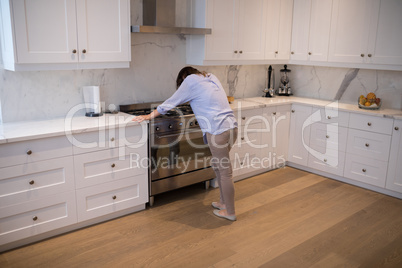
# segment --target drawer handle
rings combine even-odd
[[[245,120],[246,118],[247,117],[242,117],[242,120]]]
[[[324,159],[324,162],[327,162],[327,159]]]
[[[115,139],[113,136],[111,139],[112,142],[116,140]]]
[[[372,125],[371,122],[368,122],[367,125],[370,126]]]
[[[273,112],[273,115],[276,115],[276,112]]]
[[[116,166],[114,163],[110,166],[113,168]]]
[[[294,110],[290,111],[293,113],[296,111]]]
[[[366,168],[365,170],[363,167],[362,172],[366,172]]]
[[[28,184],[33,185],[35,183],[34,180],[32,180],[28,182],[30,183]]]
[[[36,217],[35,215],[32,219],[33,221],[37,221],[38,219],[37,215]]]
[[[327,140],[329,137],[329,135],[326,135]]]
[[[31,155],[32,153],[31,149],[30,151],[29,149],[26,153],[28,154],[26,155]]]
[[[114,200],[118,197],[115,195],[111,198]]]
[[[331,116],[327,116],[327,119],[331,119]]]
[[[369,144],[367,143],[364,145],[367,147],[369,147]]]
[[[399,130],[399,127],[396,126],[394,129],[397,131]]]

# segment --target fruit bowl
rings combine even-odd
[[[380,109],[382,103],[381,99],[378,104],[376,103],[371,103],[369,106],[363,105],[360,103],[360,98],[358,98],[358,107],[362,109],[371,110],[376,110]]]

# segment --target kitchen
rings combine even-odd
[[[0,90],[1,120],[4,124],[23,121],[44,120],[64,117],[71,108],[83,102],[81,87],[91,85],[99,85],[105,106],[135,103],[160,101],[166,99],[175,91],[174,82],[177,73],[187,62],[186,48],[189,36],[131,33],[131,57],[130,68],[112,69],[57,70],[47,71],[8,71],[1,68],[2,84]],[[402,93],[401,89],[402,79],[401,72],[394,68],[386,69],[373,69],[349,63],[349,67],[329,67],[316,62],[312,65],[304,62],[300,65],[289,63],[285,60],[274,60],[265,64],[256,64],[250,61],[246,64],[241,63],[220,65],[204,66],[199,69],[213,73],[220,79],[228,95],[232,95],[238,100],[244,98],[254,98],[262,96],[262,91],[266,86],[266,75],[269,63],[273,65],[278,85],[279,81],[279,70],[283,68],[283,64],[287,63],[291,71],[291,84],[294,96],[330,101],[338,100],[342,103],[354,104],[359,96],[373,91],[383,100],[382,109],[402,110]],[[142,21],[141,0],[130,1],[131,25],[140,25]],[[186,16],[186,1],[177,1],[177,15],[178,25],[185,25]]]

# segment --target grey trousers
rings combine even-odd
[[[220,203],[226,205],[227,213],[230,214],[235,214],[235,206],[234,197],[235,193],[234,184],[232,178],[232,167],[229,155],[230,150],[237,139],[237,135],[238,129],[234,128],[217,135],[213,135],[209,133],[206,133],[206,136],[208,143],[212,156],[211,164],[215,172],[220,191]]]

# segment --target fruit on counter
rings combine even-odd
[[[376,96],[373,92],[369,92],[366,97],[363,95],[362,94],[359,98],[359,104],[362,106],[379,106],[381,101],[381,99]]]

